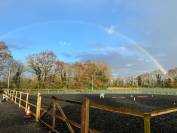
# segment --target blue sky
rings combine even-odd
[[[172,68],[177,66],[177,62],[175,57],[177,46],[176,42],[177,28],[176,24],[177,20],[176,8],[177,2],[173,0],[163,2],[160,0],[136,0],[132,1],[126,0],[91,0],[87,1],[79,0],[32,0],[28,1],[20,0],[0,0],[0,18],[0,40],[5,41],[8,45],[14,57],[18,60],[25,62],[26,57],[30,54],[46,50],[51,50],[55,52],[59,60],[63,60],[67,62],[84,61],[89,59],[102,61],[109,64],[112,69],[114,75],[122,76],[135,75],[144,72],[160,69],[158,65],[148,56],[151,55],[163,68],[167,69]],[[142,47],[146,52],[141,51]]]

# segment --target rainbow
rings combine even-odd
[[[114,35],[115,36],[120,37],[133,45],[140,51],[155,64],[156,67],[164,74],[168,73],[167,72],[164,67],[160,64],[158,60],[154,57],[144,48],[138,43],[134,40],[123,34],[118,31],[112,26],[109,28],[106,27],[102,25],[93,23],[86,22],[82,21],[68,20],[59,21],[57,20],[51,20],[53,21],[48,21],[35,23],[23,26],[7,32],[1,35],[0,34],[0,39],[4,39],[11,35],[17,33],[15,32],[20,32],[26,30],[35,26],[42,25],[44,25],[54,23],[72,23],[84,25],[88,25],[96,27],[99,29],[103,30],[110,35]]]
[[[114,36],[120,37],[136,47],[137,49],[143,53],[144,53],[144,55],[150,59],[156,66],[164,75],[168,73],[167,72],[163,66],[159,63],[157,59],[150,54],[147,50],[140,45],[138,44],[140,43],[138,43],[134,40],[128,37],[121,33],[116,30],[115,29],[112,25],[110,28],[106,28],[105,31],[109,34],[116,35]]]

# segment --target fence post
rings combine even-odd
[[[28,107],[28,105],[29,93],[27,93],[26,96],[26,102],[25,111],[27,111]]]
[[[81,133],[89,133],[89,106],[90,102],[88,98],[84,98],[82,102],[81,113]]]
[[[11,90],[11,99],[13,102],[13,90]]]
[[[37,100],[36,113],[36,122],[38,122],[40,117],[41,103],[41,96],[39,92],[37,96]]]
[[[144,133],[151,133],[150,121],[150,117],[151,117],[150,113],[144,113]]]
[[[10,100],[12,95],[11,93],[12,91],[10,89]]]
[[[15,96],[15,90],[13,90],[13,101],[15,101],[15,98],[14,100]]]
[[[15,91],[15,105],[17,103],[16,98],[17,100],[17,91]]]
[[[8,90],[8,95],[10,98],[10,90]]]
[[[9,96],[8,94],[9,98],[10,100],[10,90],[8,90],[8,91]]]
[[[19,107],[21,107],[21,104],[22,92],[20,92],[19,103]]]
[[[6,95],[8,95],[8,90],[5,89]]]
[[[12,92],[12,101],[14,101],[14,89]]]
[[[56,105],[54,100],[53,103],[53,114],[52,118],[53,116],[52,123],[52,128],[55,129],[56,121],[56,115],[55,117],[56,113]]]

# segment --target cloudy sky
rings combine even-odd
[[[177,7],[177,0],[171,0],[166,1],[158,0],[91,0],[87,1],[81,0],[32,0],[28,1],[22,0],[0,0],[0,40],[4,41],[7,43],[15,58],[24,62],[27,55],[45,50],[51,50],[55,52],[59,59],[67,62],[84,61],[89,59],[102,61],[109,64],[112,69],[114,75],[125,76],[134,75],[153,70],[158,69],[162,70],[172,68],[177,66]]]

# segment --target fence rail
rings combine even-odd
[[[26,110],[27,110],[28,106],[32,106],[35,110],[36,111],[31,111],[32,115],[36,118],[36,122],[40,122],[54,132],[59,133],[56,128],[56,117],[64,122],[65,122],[68,128],[71,133],[75,133],[73,127],[79,128],[81,131],[81,133],[100,133],[100,132],[94,129],[90,129],[89,126],[89,112],[90,108],[101,110],[128,115],[136,116],[144,119],[144,133],[150,133],[151,131],[151,126],[150,122],[152,117],[156,117],[162,115],[177,112],[177,107],[175,108],[163,109],[163,110],[148,112],[140,112],[128,109],[122,109],[109,106],[101,105],[93,103],[90,103],[89,99],[85,98],[81,101],[79,101],[68,99],[55,98],[47,96],[41,96],[40,93],[39,93],[35,95],[28,92],[26,92],[11,90],[5,89],[4,92],[3,97],[5,97],[11,100],[20,107]],[[69,119],[68,118],[65,113],[60,104],[60,102],[67,102],[69,103],[81,105],[81,122],[80,124]],[[52,117],[52,125],[41,119],[43,115],[47,114],[46,113]],[[47,100],[52,102],[52,108],[45,107],[41,104],[42,99],[47,99]],[[38,98],[32,103],[30,100],[31,96],[35,96]],[[57,111],[59,111],[61,115],[57,115]]]

